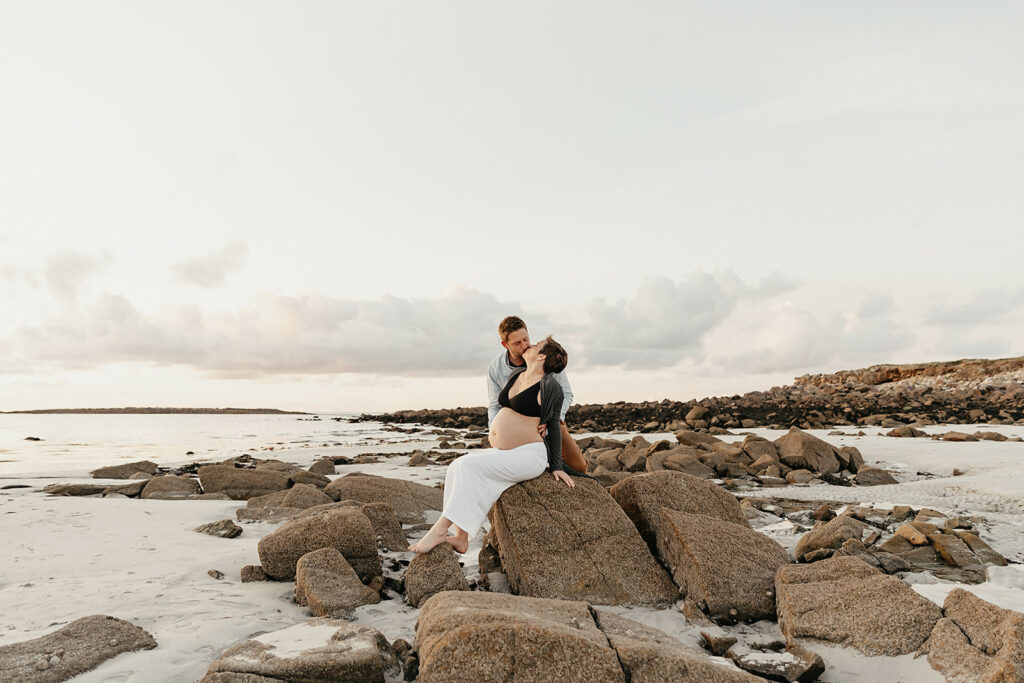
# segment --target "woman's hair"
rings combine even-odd
[[[545,357],[543,368],[545,373],[558,373],[563,371],[567,365],[568,358],[565,349],[549,335],[545,339],[545,344],[540,351]]]
[[[499,324],[498,329],[500,338],[503,342],[507,341],[510,334],[520,329],[525,329],[527,324],[518,316],[513,315],[505,317]]]

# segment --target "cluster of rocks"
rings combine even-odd
[[[675,433],[676,443],[663,439],[652,444],[640,435],[627,442],[597,437],[585,437],[577,441],[588,463],[588,471],[602,482],[610,485],[636,473],[669,470],[683,472],[704,479],[724,479],[729,487],[744,485],[769,486],[784,486],[788,484],[804,484],[820,481],[838,485],[877,485],[898,483],[887,471],[865,465],[863,457],[857,448],[848,446],[837,447],[795,427],[773,442],[749,433],[741,443],[728,443],[713,435],[691,430],[681,430]]]
[[[693,429],[770,427],[783,429],[794,425],[806,429],[840,425],[869,425],[889,428],[910,425],[961,423],[1024,424],[1024,358],[997,360],[972,360],[910,365],[876,365],[865,369],[799,377],[792,385],[728,397],[716,397],[686,402],[663,400],[659,402],[590,404],[572,406],[565,417],[570,428],[587,431],[674,431],[688,425]],[[419,423],[451,428],[487,424],[485,407],[459,408],[442,410],[407,410],[379,415],[364,414],[355,421],[379,421],[395,423]]]
[[[119,497],[170,500],[200,500],[205,499],[244,500],[286,490],[301,484],[323,489],[331,482],[326,475],[335,473],[335,460],[327,457],[319,459],[307,469],[278,460],[261,460],[246,455],[216,464],[197,463],[178,472],[171,472],[147,460],[100,468],[90,472],[94,479],[119,479],[132,481],[121,484],[53,484],[45,486],[42,491],[51,495]]]
[[[990,431],[976,431],[972,434],[958,431],[950,431],[940,434],[931,434],[910,425],[897,427],[885,433],[885,436],[900,438],[917,438],[926,437],[936,440],[959,442],[995,441],[1002,442],[1006,441],[1015,442],[1020,442],[1024,441],[1021,437],[1008,437],[1000,432]]]

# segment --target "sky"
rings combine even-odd
[[[766,389],[804,374],[890,363],[1024,355],[1024,125],[1024,6],[1010,2],[534,2],[45,2],[0,6],[0,410],[127,406],[264,407],[329,412],[484,405],[486,364],[501,351],[495,326],[505,314],[521,314],[535,340],[552,333],[569,351],[568,373],[578,403],[686,399]]]

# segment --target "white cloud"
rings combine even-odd
[[[202,287],[213,287],[222,283],[228,273],[242,268],[248,256],[248,246],[242,242],[235,241],[227,243],[204,256],[184,261],[172,266],[171,270],[177,280]]]
[[[51,292],[60,299],[70,300],[76,298],[80,288],[86,279],[100,270],[110,261],[110,257],[106,255],[96,256],[73,250],[62,250],[49,255],[43,267],[43,278]]]

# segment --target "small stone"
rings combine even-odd
[[[193,531],[197,533],[201,533],[224,538],[234,538],[242,534],[243,529],[228,518],[217,522],[213,522],[196,527]]]
[[[214,569],[210,569],[207,573],[208,575],[217,580],[221,580],[224,578],[224,574],[218,570]]]
[[[730,647],[736,644],[738,638],[725,634],[717,634],[706,631],[701,631],[702,645],[716,656],[724,656]]]

